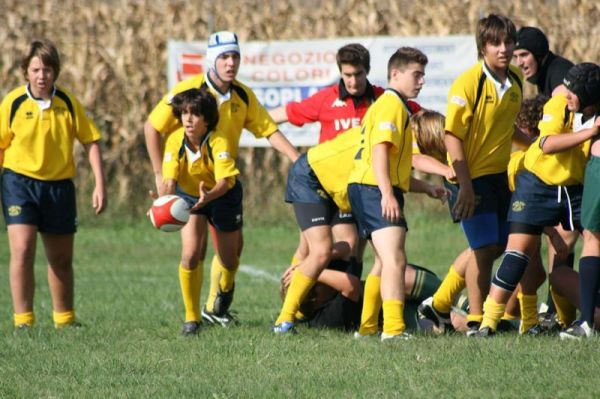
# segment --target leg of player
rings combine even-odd
[[[406,326],[403,318],[405,297],[405,280],[406,258],[404,249],[406,234],[406,228],[397,226],[392,226],[376,230],[372,234],[372,238],[373,246],[381,262],[382,267],[381,276],[381,293],[384,322],[382,336],[382,340],[396,336],[405,335]]]
[[[548,311],[541,315],[541,327],[546,330],[554,328],[557,329],[561,327],[557,325],[556,320],[564,326],[568,326],[575,320],[576,314],[576,309],[570,303],[554,293],[553,286],[549,282],[548,287],[549,298],[547,302],[548,306]],[[560,224],[555,227],[555,230],[559,235],[562,241],[569,249],[569,253],[567,257],[562,259],[558,257],[552,240],[548,239],[548,273],[552,273],[555,268],[565,266],[574,269],[575,254],[574,251],[576,243],[581,233],[575,230],[571,231],[565,230]]]
[[[498,323],[505,312],[506,303],[516,288],[526,269],[530,259],[539,247],[540,243],[540,235],[521,234],[514,233],[509,235],[507,249],[501,264],[493,277],[491,288],[483,307],[484,313],[482,323],[478,332],[473,334],[473,336],[488,336],[485,334],[495,332],[497,328]]]
[[[453,330],[450,315],[451,309],[454,302],[457,297],[466,286],[465,279],[466,270],[468,263],[474,255],[470,248],[466,248],[455,260],[449,269],[448,273],[432,297],[427,298],[418,306],[419,317],[422,319],[427,319],[434,323],[436,332],[443,332]]]
[[[359,241],[358,232],[355,223],[340,223],[332,226],[332,231],[335,242],[343,241],[347,243],[350,247],[351,251],[351,256],[355,257],[358,261],[357,254],[358,247]]]
[[[540,246],[532,251],[529,263],[521,279],[518,297],[520,309],[520,316],[521,320],[519,328],[519,333],[523,335],[535,336],[542,332],[539,325],[539,321],[537,311],[537,304],[538,300],[537,291],[543,284],[546,278],[546,274],[541,261]]]
[[[305,260],[300,263],[294,272],[281,310],[273,329],[275,333],[285,333],[293,330],[295,320],[295,316],[299,309],[302,302],[314,284],[321,271],[326,267],[331,258],[332,249],[333,243],[331,233],[331,229],[329,225],[318,225],[306,229],[302,232],[308,244],[309,252]]]
[[[72,260],[73,262],[74,234],[41,234],[48,262],[48,279],[53,305],[53,318],[55,327],[59,328],[75,323],[74,298],[74,274]]]
[[[204,261],[206,252],[207,234],[207,220],[204,215],[192,214],[188,222],[181,231],[181,240],[182,244],[181,257],[181,261],[179,267],[179,278],[183,302],[185,310],[185,318],[182,330],[182,336],[194,336],[199,333],[201,326],[200,298],[203,279]]]
[[[379,314],[382,306],[381,293],[381,277],[382,263],[375,250],[375,258],[373,266],[365,282],[363,297],[363,305],[361,313],[361,320],[359,330],[354,335],[356,339],[375,335],[378,333],[379,325]]]
[[[488,245],[474,250],[473,251],[473,257],[470,258],[466,269],[465,280],[470,308],[468,317],[469,323],[480,323],[483,315],[483,302],[489,291],[490,287],[490,279],[493,263],[497,256],[498,248],[494,245]]]
[[[10,282],[14,313],[14,324],[15,328],[32,327],[35,321],[33,309],[33,302],[35,285],[34,274],[34,261],[36,249],[37,226],[21,224],[12,224],[7,226],[10,250]]]
[[[233,300],[235,284],[235,276],[239,267],[239,261],[241,253],[240,243],[241,245],[242,228],[231,232],[217,231],[218,255],[222,266],[218,292],[214,304],[214,313],[218,315],[226,315]]]

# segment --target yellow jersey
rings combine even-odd
[[[232,82],[229,93],[221,94],[204,74],[199,74],[187,80],[179,82],[155,107],[149,116],[149,120],[152,126],[163,135],[170,133],[182,126],[172,113],[171,99],[177,94],[189,89],[205,87],[215,96],[219,105],[219,121],[215,130],[226,136],[232,142],[231,152],[232,158],[237,158],[240,137],[243,129],[247,129],[257,138],[266,138],[277,131],[278,127],[265,109],[258,101],[253,91],[247,86],[236,80]]]
[[[322,187],[333,200],[342,212],[350,212],[350,206],[347,194],[348,177],[353,166],[354,158],[359,147],[360,142],[361,132],[359,127],[356,127],[337,135],[334,139],[324,142],[308,150],[307,157],[308,163],[318,179]]]
[[[409,120],[409,108],[405,101],[398,92],[392,89],[388,89],[375,101],[368,110],[361,125],[361,134],[359,146],[349,178],[348,183],[356,183],[368,185],[377,185],[372,163],[372,150],[375,145],[386,142],[392,145],[389,152],[389,173],[392,186],[397,187],[405,192],[409,191],[413,147],[412,146],[412,135]]]
[[[520,109],[522,100],[522,75],[517,67],[510,65],[507,81],[503,84],[497,81],[486,68],[483,62],[479,62],[461,75],[453,82],[448,97],[448,104],[445,122],[445,131],[462,140],[467,164],[472,178],[499,173],[506,171],[511,151],[514,123]]]
[[[197,197],[199,193],[199,184],[203,180],[205,189],[209,190],[213,188],[220,179],[228,179],[228,187],[232,188],[235,183],[235,176],[239,175],[239,171],[236,166],[235,160],[230,153],[230,145],[226,139],[216,132],[209,132],[203,139],[199,149],[195,153],[185,142],[185,130],[183,127],[166,136],[165,151],[162,165],[163,181],[171,179],[176,180],[179,186],[185,193]]]
[[[526,153],[524,163],[525,168],[533,173],[545,183],[549,185],[570,185],[583,184],[586,164],[589,157],[590,145],[590,140],[568,150],[552,154],[545,154],[540,147],[540,141],[548,136],[562,134],[573,134],[573,126],[574,114],[568,111],[566,95],[559,94],[554,96],[544,105],[542,118],[538,125],[540,136],[529,148]]]
[[[27,86],[21,86],[9,93],[0,104],[0,149],[4,150],[4,159],[3,166],[17,173],[40,180],[53,181],[73,178],[75,174],[75,165],[73,157],[74,139],[85,145],[99,140],[101,135],[94,123],[87,115],[83,107],[71,93],[58,86],[55,87],[50,101],[43,101],[34,99]]]

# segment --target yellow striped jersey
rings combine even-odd
[[[485,175],[500,173],[506,171],[510,155],[515,121],[521,106],[522,98],[522,75],[518,68],[512,65],[509,66],[509,76],[503,86],[485,71],[483,62],[479,62],[458,77],[452,84],[448,97],[448,104],[445,122],[445,130],[458,138],[462,140],[468,167],[472,178],[476,178]]]
[[[540,141],[549,136],[563,134],[573,134],[573,126],[574,114],[567,110],[567,97],[563,94],[556,94],[544,105],[542,118],[538,125],[540,136],[529,148],[526,153],[524,162],[525,168],[533,173],[545,183],[549,185],[568,185],[583,184],[585,168],[589,155],[591,141],[589,140],[571,149],[553,154],[544,154],[540,146]]]
[[[235,183],[235,176],[239,175],[239,171],[236,166],[235,161],[230,152],[230,145],[226,138],[214,131],[209,133],[203,138],[199,150],[195,153],[185,142],[185,130],[183,127],[166,136],[165,151],[162,164],[163,180],[174,179],[185,193],[198,197],[200,180],[204,182],[204,188],[208,190],[212,189],[220,179],[228,179],[228,187],[232,188]]]
[[[360,144],[348,182],[369,185],[377,185],[372,163],[372,150],[375,145],[386,142],[391,144],[389,155],[389,173],[392,186],[400,188],[405,192],[409,190],[412,154],[413,150],[411,129],[409,121],[409,108],[399,93],[392,89],[387,89],[368,110],[361,125],[361,133]]]
[[[51,100],[46,102],[34,99],[26,86],[22,86],[13,90],[5,97],[0,105],[0,149],[4,150],[4,167],[16,172],[39,180],[52,181],[72,178],[75,174],[75,165],[73,156],[74,139],[85,145],[101,139],[101,135],[94,123],[87,115],[82,105],[72,94],[61,87],[55,86]]]

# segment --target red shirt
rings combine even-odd
[[[383,93],[384,89],[377,86],[372,86],[368,81],[365,94],[359,98],[355,98],[348,94],[341,79],[339,83],[323,89],[300,102],[291,102],[286,105],[286,111],[289,122],[299,127],[306,123],[321,122],[321,129],[319,143],[332,139],[342,132],[361,124],[363,118],[369,106]]]

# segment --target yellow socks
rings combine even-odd
[[[74,323],[75,321],[75,314],[74,310],[70,310],[72,311],[60,312],[53,311],[53,319],[55,327],[56,328],[60,328],[68,326]]]
[[[220,288],[222,292],[228,292],[232,290],[235,282],[235,276],[239,266],[239,258],[233,268],[234,269],[229,269],[225,268],[223,264],[219,261],[221,268],[221,274],[219,284]]]
[[[477,323],[481,324],[483,320],[483,315],[477,314],[479,315],[469,314],[465,317],[467,318],[467,322],[468,326],[470,323]]]
[[[484,314],[482,319],[480,328],[488,327],[495,331],[500,320],[503,316],[505,312],[506,305],[501,303],[497,303],[494,299],[488,296],[485,301],[483,306]]]
[[[292,277],[280,314],[275,323],[277,326],[283,322],[295,322],[295,316],[300,307],[301,303],[317,281],[303,274],[299,269],[295,269],[293,273]]]
[[[571,325],[575,319],[576,315],[576,309],[566,298],[559,295],[550,287],[551,294],[555,305],[557,315],[559,320],[562,325],[566,327]]]
[[[521,315],[520,333],[525,333],[531,328],[538,324],[537,303],[537,295],[525,295],[520,292],[517,294],[519,300]]]
[[[404,308],[404,304],[402,301],[394,299],[383,301],[382,305],[383,309],[383,317],[384,321],[383,328],[383,333],[390,335],[397,335],[402,333],[406,328],[403,316]]]
[[[200,307],[200,297],[203,275],[203,262],[201,262],[193,269],[186,269],[180,263],[179,268],[179,278],[185,311],[185,321],[195,321],[197,322],[201,320]]]
[[[448,273],[433,296],[433,306],[435,310],[441,313],[450,313],[451,307],[455,297],[466,287],[465,279],[458,274],[452,264],[449,269]]]
[[[28,312],[24,313],[15,313],[14,316],[14,326],[17,327],[25,325],[26,326],[31,327],[34,325],[35,321],[35,317],[33,312]]]
[[[220,285],[221,274],[223,267],[217,255],[214,255],[212,259],[211,266],[210,284],[209,291],[205,306],[208,312],[213,312],[214,308],[214,303],[217,296]]]
[[[379,312],[382,306],[381,292],[380,288],[381,284],[381,277],[369,274],[366,279],[363,296],[363,304],[361,316],[361,324],[359,330],[359,334],[364,335],[369,335],[376,334],[378,330]]]

